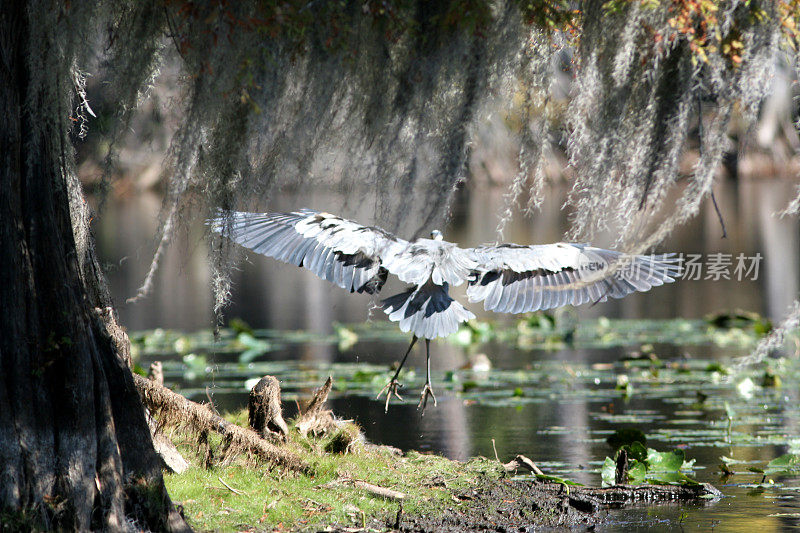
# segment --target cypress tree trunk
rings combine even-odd
[[[170,502],[128,364],[129,346],[126,335],[117,325],[89,234],[87,211],[78,181],[72,172],[73,154],[66,128],[70,109],[60,109],[57,117],[30,102],[42,102],[49,96],[40,87],[63,86],[69,66],[58,72],[30,72],[28,54],[53,53],[54,43],[34,40],[26,2],[0,2],[0,102],[4,103],[0,119],[0,522],[9,528],[121,529],[133,527],[157,530],[189,529]],[[54,77],[51,83],[41,83],[42,76]]]

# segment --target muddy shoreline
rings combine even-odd
[[[712,502],[721,497],[721,493],[711,485],[701,484],[688,486],[666,485],[619,486],[606,488],[570,487],[561,484],[537,480],[486,480],[486,484],[473,490],[455,494],[453,507],[445,514],[410,516],[401,514],[400,519],[386,526],[403,532],[516,531],[526,531],[542,527],[596,525],[604,521],[609,510],[635,505],[648,504],[708,501]]]

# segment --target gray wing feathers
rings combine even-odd
[[[480,266],[474,271],[467,294],[471,302],[484,301],[484,309],[498,312],[517,313],[555,308],[566,304],[579,305],[589,302],[605,301],[608,297],[619,298],[636,291],[646,291],[655,286],[674,281],[680,274],[680,265],[675,255],[628,256],[619,252],[595,248],[579,244],[558,243],[552,245],[530,246],[502,245],[495,247],[484,246],[472,250]]]
[[[227,236],[237,243],[258,253],[289,263],[306,268],[318,276],[350,291],[375,293],[379,291],[386,279],[386,271],[381,267],[382,255],[390,248],[405,242],[378,228],[366,227],[330,214],[304,209],[294,213],[273,213],[221,212],[207,223],[214,232]]]
[[[422,239],[409,243],[378,228],[366,227],[334,215],[304,209],[296,212],[268,214],[239,212],[222,212],[208,222],[212,230],[256,252],[308,269],[316,275],[350,291],[377,293],[382,287],[389,272],[416,286],[383,302],[390,320],[400,322],[401,330],[414,332],[418,337],[433,338],[454,333],[461,322],[475,317],[447,294],[448,287],[469,280],[467,294],[471,302],[483,301],[485,309],[500,312],[519,313],[622,297],[634,291],[643,291],[674,280],[681,272],[675,255],[647,256],[626,256],[619,252],[568,243],[532,246],[509,244],[462,249],[447,241]]]
[[[236,242],[254,251],[286,262],[305,267],[321,277],[351,290],[360,290],[358,284],[372,279],[377,273],[371,266],[379,265],[405,282],[421,286],[430,279],[436,284],[459,285],[468,279],[472,271],[478,266],[471,250],[462,249],[447,241],[423,239],[410,243],[375,227],[366,227],[334,215],[304,209],[296,212],[269,214],[238,212],[220,212],[217,217],[208,221],[212,231],[229,237]],[[345,261],[340,269],[335,263]],[[351,263],[355,266],[346,268]],[[365,273],[371,274],[367,279]]]

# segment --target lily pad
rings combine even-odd
[[[239,356],[239,361],[242,363],[248,363],[270,350],[271,345],[267,341],[255,338],[253,335],[247,332],[240,332],[236,339],[239,344],[246,348]]]
[[[689,462],[685,462],[685,455],[683,450],[678,449],[668,452],[659,452],[653,449],[647,449],[647,462],[649,471],[654,472],[677,472],[683,469],[692,467],[695,460],[693,459]]]
[[[784,454],[770,461],[769,462],[766,467],[765,472],[769,474],[788,472],[796,472],[800,471],[800,455],[794,454]]]

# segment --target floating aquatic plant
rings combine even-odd
[[[626,481],[633,485],[644,483],[663,484],[694,484],[698,483],[683,472],[691,470],[695,463],[694,459],[686,461],[684,450],[678,449],[667,452],[659,452],[653,448],[648,448],[638,440],[630,444],[626,444],[619,448],[614,459],[606,457],[601,469],[601,475],[604,486],[615,485],[618,467],[617,463],[621,453],[626,454]]]

